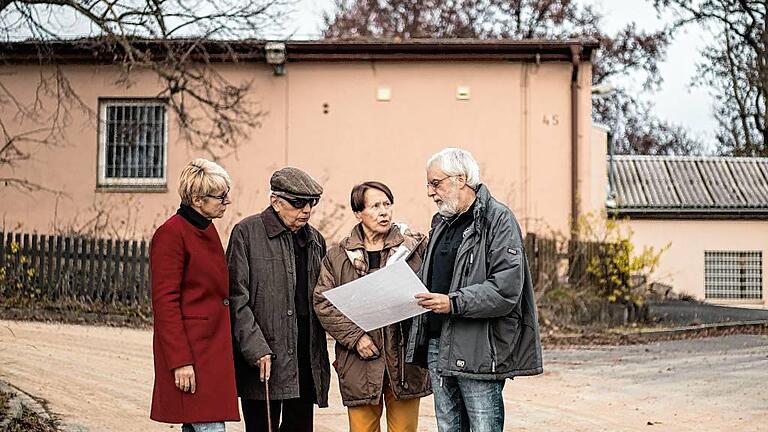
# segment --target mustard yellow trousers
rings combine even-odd
[[[396,400],[394,395],[389,386],[385,384],[384,389],[383,400],[379,400],[379,404],[348,407],[348,413],[350,432],[381,432],[380,421],[385,404],[386,406],[386,412],[387,428],[388,432],[417,432],[418,424],[420,398],[405,400]]]

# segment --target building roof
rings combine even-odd
[[[693,217],[738,218],[768,217],[768,158],[673,156],[614,156],[614,172],[613,185],[615,205],[611,210],[623,215],[638,217],[658,217],[681,218]]]
[[[405,41],[389,40],[341,40],[285,41],[287,61],[356,61],[364,60],[419,61],[456,61],[471,60],[544,62],[549,61],[571,61],[574,51],[582,61],[591,61],[593,53],[599,46],[598,42],[591,40],[568,39],[564,40],[513,40],[507,39],[489,40],[467,39],[414,39]],[[0,43],[0,61],[8,63],[36,63],[53,58],[57,63],[108,63],[119,61],[119,47],[102,39],[87,38],[62,41],[46,41],[44,50],[39,40],[29,40]],[[202,41],[185,39],[165,40],[133,40],[133,44],[144,51],[155,52],[160,57],[166,55],[168,45],[182,49],[198,44],[204,48],[206,61],[224,61],[265,62],[264,48],[268,40],[244,40],[234,41],[208,40]]]

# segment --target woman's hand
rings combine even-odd
[[[191,364],[174,369],[175,384],[177,388],[184,392],[189,392],[193,394],[196,392],[196,384],[194,368]]]
[[[271,372],[271,365],[272,355],[268,354],[258,360],[258,364],[260,371],[260,379],[262,383],[269,380]]]
[[[372,359],[378,357],[379,351],[375,344],[371,338],[368,334],[364,334],[358,341],[356,345],[356,349],[359,355],[364,359]]]

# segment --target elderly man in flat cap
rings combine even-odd
[[[313,404],[327,408],[330,373],[325,333],[314,313],[310,301],[326,248],[324,237],[308,223],[313,209],[318,203],[323,189],[312,177],[300,169],[288,167],[275,172],[270,179],[270,205],[262,212],[248,217],[239,222],[232,231],[227,252],[229,266],[230,294],[237,385],[247,432],[267,431],[267,399],[269,403],[273,431],[298,432],[313,430]],[[284,415],[280,422],[281,411]]]

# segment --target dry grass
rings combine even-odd
[[[4,427],[3,432],[58,432],[59,421],[53,419],[47,419],[40,416],[32,410],[28,409],[26,406],[22,406],[21,414],[18,418],[14,418]],[[0,423],[7,419],[9,414],[8,412],[10,408],[9,403],[14,396],[12,393],[0,391]]]
[[[0,392],[0,422],[1,422],[6,418],[7,414],[7,410],[9,409],[8,404],[10,400],[12,395],[8,393],[1,391]]]
[[[45,419],[38,416],[35,412],[24,407],[22,407],[22,413],[20,417],[15,419],[10,422],[6,431],[9,432],[58,432],[58,421],[51,419]]]

